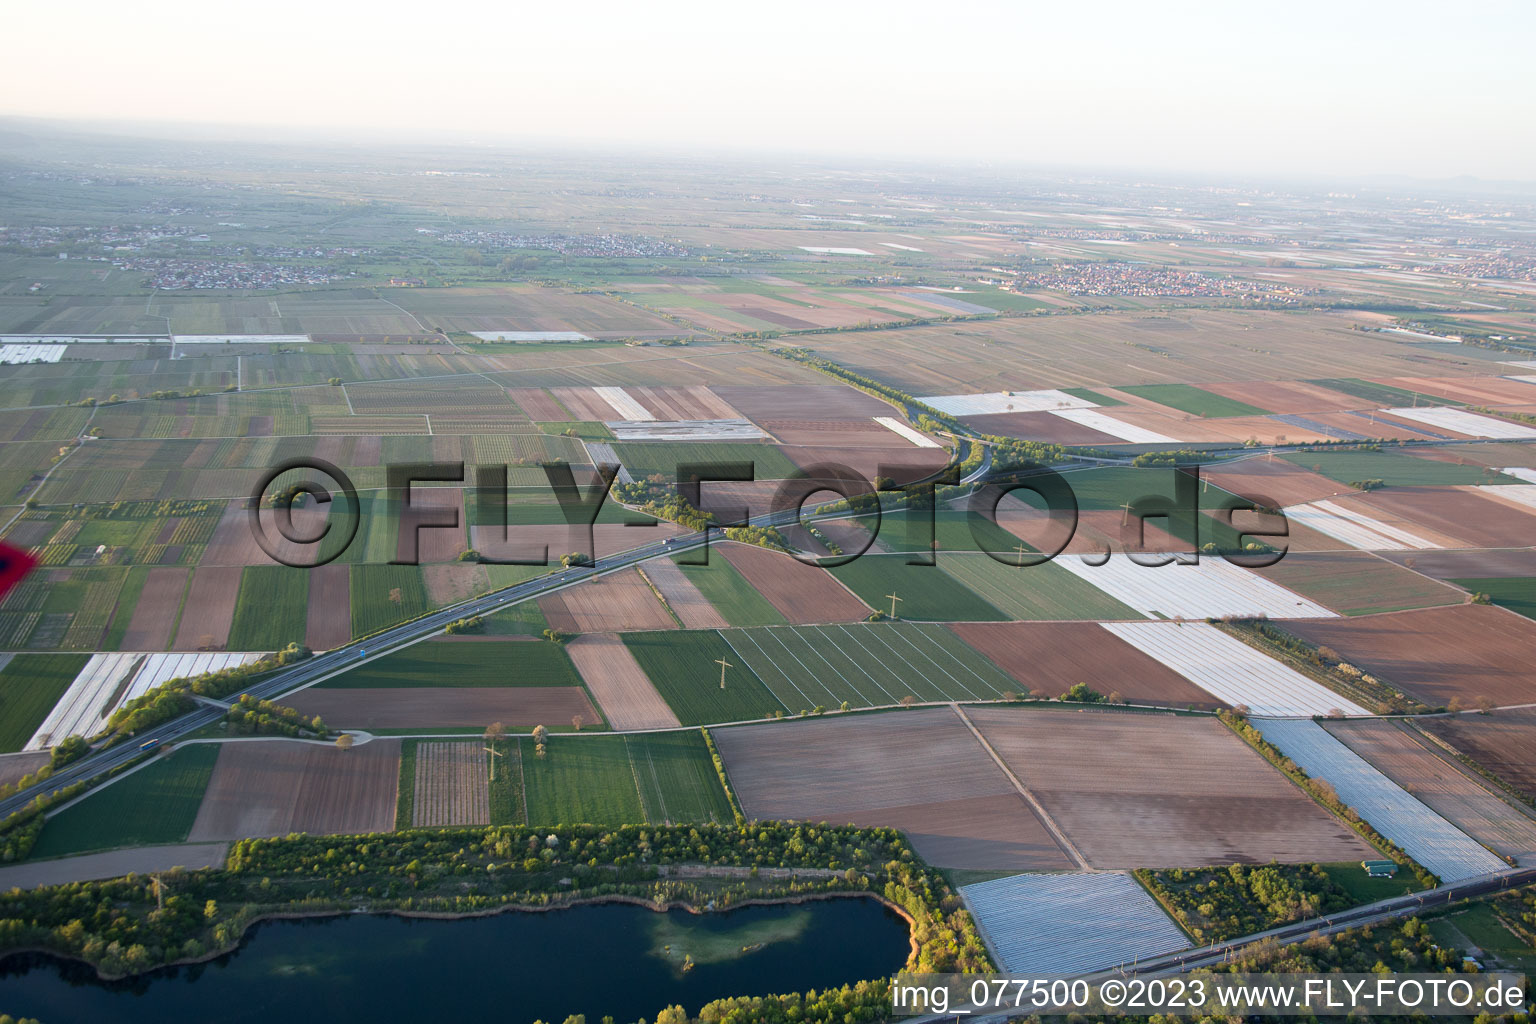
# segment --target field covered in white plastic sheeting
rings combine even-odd
[[[953,416],[967,416],[1093,408],[1098,404],[1056,389],[1047,390],[959,395],[930,396],[917,399],[925,404]]]
[[[1326,715],[1335,710],[1354,715],[1370,714],[1367,710],[1205,622],[1184,623],[1102,623],[1102,627],[1179,673],[1226,704],[1247,706],[1253,714],[1284,717]]]
[[[1404,407],[1381,410],[1394,416],[1475,437],[1506,439],[1527,439],[1536,438],[1536,427],[1529,426],[1460,409],[1439,407],[1411,408]]]
[[[1304,505],[1292,506],[1283,510],[1288,518],[1360,550],[1418,550],[1437,549],[1441,545],[1417,535],[1331,501],[1324,500]]]
[[[1116,872],[1079,873],[1021,874],[965,886],[959,889],[1003,972],[1054,975],[1082,974],[1188,948],[1190,941],[1154,900],[1130,875]]]
[[[190,677],[256,660],[262,654],[233,652],[172,653],[141,653],[121,652],[97,654],[91,657],[74,681],[36,731],[25,749],[42,750],[70,735],[90,736],[104,728],[111,713],[127,701],[168,680],[179,677]]]
[[[1199,619],[1232,615],[1248,617],[1265,616],[1273,619],[1334,617],[1336,613],[1248,570],[1233,565],[1218,557],[1202,557],[1197,564],[1138,565],[1119,552],[1102,565],[1090,565],[1073,555],[1057,559],[1056,563],[1124,604],[1149,617]]]
[[[1322,778],[1332,785],[1340,798],[1380,833],[1446,883],[1503,870],[1507,864],[1359,756],[1315,722],[1307,720],[1251,720],[1263,736],[1314,778]]]

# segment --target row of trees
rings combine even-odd
[[[110,977],[124,975],[230,948],[258,915],[288,911],[406,910],[472,912],[508,906],[544,906],[608,897],[725,908],[749,900],[832,893],[872,893],[902,908],[913,920],[918,950],[907,967],[924,972],[988,971],[993,968],[968,913],[941,875],[923,866],[896,830],[761,823],[741,826],[504,827],[419,830],[359,836],[292,836],[235,842],[224,870],[182,871],[0,893],[0,951],[39,948],[86,960]],[[664,869],[683,864],[726,866],[740,871],[680,877]],[[818,869],[813,876],[767,877],[754,868]]]

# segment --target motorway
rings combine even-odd
[[[529,600],[593,577],[619,570],[655,557],[705,546],[706,533],[697,532],[647,544],[599,560],[596,564],[557,571],[452,605],[382,632],[284,668],[241,691],[266,700],[317,681],[389,651],[428,638],[459,618],[489,613],[506,606]],[[126,742],[96,751],[62,769],[42,782],[0,801],[0,820],[25,807],[40,796],[54,793],[77,782],[89,780],[140,756],[140,743],[158,739],[163,747],[223,718],[222,709],[204,705]],[[792,508],[752,518],[751,525],[763,527],[789,526],[796,522],[800,509]],[[966,480],[973,480],[986,470],[984,466]]]
[[[654,557],[697,548],[707,543],[705,533],[674,536],[670,542],[655,542],[601,559],[597,565],[573,568],[516,584],[439,610],[409,622],[285,668],[243,691],[259,698],[270,698],[319,680],[393,648],[426,639],[456,619],[493,611],[503,606],[532,599],[596,575],[616,571]],[[223,716],[219,709],[205,705],[146,733],[133,742],[98,750],[63,768],[46,780],[0,801],[0,820],[30,804],[33,800],[111,770],[140,756],[139,743],[157,738],[163,746],[217,721]],[[749,522],[753,526],[774,527],[796,523],[801,510],[793,508],[754,517]],[[1232,448],[1207,452],[1214,460],[1225,457],[1252,458],[1269,454],[1270,449]],[[975,484],[991,470],[992,450],[986,445],[981,464],[962,479],[961,484]],[[1437,446],[1441,441],[1411,442],[1400,446]],[[1058,467],[1058,471],[1090,467]]]

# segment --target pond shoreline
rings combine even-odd
[[[624,894],[604,894],[536,905],[509,903],[496,907],[467,911],[438,911],[393,907],[312,910],[308,911],[274,910],[257,914],[243,924],[238,934],[231,943],[196,957],[185,957],[159,964],[140,972],[106,973],[89,960],[40,946],[19,947],[0,951],[0,969],[13,958],[29,955],[39,955],[63,962],[81,964],[92,969],[99,981],[116,982],[152,974],[158,971],[207,963],[238,952],[255,926],[268,921],[290,921],[370,915],[432,920],[452,920],[482,918],[512,913],[541,913],[586,906],[617,904],[637,906],[659,914],[678,909],[697,916],[728,912],[748,907],[794,905],[847,898],[866,899],[876,902],[905,921],[908,927],[909,965],[916,960],[919,950],[915,929],[917,922],[907,910],[878,893],[866,891],[806,893],[741,900],[723,908],[702,908],[683,900],[658,901]]]

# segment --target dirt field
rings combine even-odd
[[[563,387],[549,389],[559,403],[569,409],[573,417],[579,421],[614,421],[626,418],[590,388]]]
[[[1233,382],[1201,385],[1204,390],[1280,414],[1291,414],[1340,411],[1367,407],[1369,403],[1362,399],[1323,387],[1299,381],[1265,381],[1261,382]]]
[[[1478,488],[1452,487],[1391,487],[1380,491],[1341,500],[1341,505],[1387,521],[1400,519],[1409,524],[1406,528],[1418,532],[1425,529],[1455,539],[1454,547],[1494,548],[1527,546],[1536,540],[1536,517],[1529,508],[1488,497]]]
[[[329,726],[351,728],[463,727],[484,726],[499,720],[509,727],[525,728],[538,724],[567,725],[578,712],[588,724],[600,721],[582,689],[575,687],[428,687],[408,688],[305,689],[283,700],[306,716],[320,715]]]
[[[432,604],[439,606],[461,601],[490,588],[488,573],[484,566],[465,562],[422,566],[422,574],[428,597]]]
[[[1357,615],[1463,603],[1461,592],[1370,553],[1361,551],[1305,552],[1291,552],[1275,565],[1253,571],[1259,575],[1343,614]],[[1416,565],[1436,552],[1419,553]]]
[[[1536,853],[1536,819],[1473,778],[1450,757],[1439,754],[1431,741],[1419,735],[1413,725],[1404,722],[1364,720],[1324,724],[1327,730],[1412,795],[1476,839],[1500,853],[1526,861]]]
[[[831,446],[857,448],[871,448],[890,449],[895,436],[887,427],[872,420],[802,419],[772,419],[759,424],[782,443],[788,445]]]
[[[897,440],[882,447],[839,447],[834,437],[820,446],[784,446],[779,449],[801,470],[825,464],[834,464],[849,469],[866,481],[873,481],[883,467],[889,471],[885,473],[898,483],[920,478],[943,467],[949,459],[948,451],[941,448],[920,448]],[[890,438],[897,438],[893,432],[885,431]]]
[[[223,745],[188,841],[200,841],[283,835],[293,831],[320,834],[389,831],[394,827],[399,770],[400,746],[397,740],[375,739],[345,752],[329,744],[279,740],[234,741]]]
[[[660,591],[673,611],[682,621],[685,628],[725,628],[730,624],[669,557],[661,557],[646,561],[641,568],[654,586]]]
[[[320,652],[343,645],[351,638],[350,591],[350,575],[348,566],[340,563],[331,563],[309,571],[309,601],[307,610],[306,645]]]
[[[679,726],[679,720],[657,691],[621,639],[614,633],[591,633],[572,640],[566,648],[571,660],[602,710],[611,728],[618,730],[660,729]]]
[[[626,387],[627,393],[660,420],[684,421],[689,420],[734,419],[742,418],[742,414],[706,387],[699,385],[678,387]]]
[[[183,612],[172,648],[176,650],[223,650],[226,646],[234,612],[242,571],[240,566],[215,566],[196,569],[187,593]]]
[[[1486,377],[1444,378],[1403,377],[1380,381],[1394,387],[1443,397],[1477,406],[1490,407],[1536,403],[1536,385],[1498,376]]]
[[[717,546],[711,557],[723,556],[792,624],[859,621],[870,615],[870,609],[826,571],[800,562],[787,555],[751,545],[726,543]]]
[[[0,785],[11,785],[49,762],[51,755],[47,750],[0,754]]]
[[[1514,550],[1407,551],[1384,552],[1382,556],[1400,564],[1412,564],[1413,570],[1438,579],[1447,579],[1536,575],[1536,550],[1528,549]]]
[[[570,413],[559,404],[549,392],[541,388],[507,388],[508,396],[533,420],[543,422],[564,422],[570,420]]]
[[[1006,413],[963,417],[961,422],[981,432],[1001,436],[1008,436],[1064,445],[1114,445],[1123,443],[1122,439],[1047,412]]]
[[[864,420],[893,413],[891,406],[857,389],[843,385],[826,385],[738,386],[713,386],[709,389],[745,417],[761,425],[770,420],[803,419],[826,420]]]
[[[1521,709],[1482,715],[1464,715],[1442,718],[1427,718],[1416,724],[1494,772],[1501,778],[1530,797],[1536,798],[1536,709]]]
[[[947,709],[923,710],[719,729],[712,731],[745,814],[752,818],[783,818],[901,828],[925,860],[944,867],[1004,870],[1063,870],[1073,866],[1025,801],[957,716]]]
[[[277,564],[260,546],[253,535],[244,499],[230,501],[210,540],[199,564],[203,566],[240,566]],[[312,504],[292,510],[293,533],[298,536],[317,536],[328,512],[328,507]],[[310,553],[305,546],[284,542],[275,525],[268,523],[268,535],[274,538],[276,554],[291,561],[300,560]],[[262,510],[263,519],[268,519],[274,514],[269,510]]]
[[[127,651],[160,651],[166,649],[170,641],[172,629],[182,608],[182,602],[190,572],[186,568],[172,567],[157,567],[149,570],[127,629],[119,647]]]
[[[1211,468],[1203,471],[1201,475],[1213,485],[1263,504],[1267,500],[1278,508],[1331,497],[1338,494],[1355,493],[1354,489],[1282,460],[1247,459],[1226,469]]]
[[[1344,660],[1438,706],[1455,698],[1470,704],[1484,696],[1501,705],[1536,702],[1536,679],[1529,670],[1536,658],[1536,622],[1493,606],[1462,605],[1348,619],[1301,620],[1285,623],[1285,629],[1315,644],[1331,646]]]
[[[1104,694],[1119,692],[1128,702],[1154,705],[1213,709],[1225,706],[1188,680],[1092,622],[1013,622],[1005,623],[950,623],[951,630],[1018,680],[1021,695],[1026,689],[1056,697],[1079,681]]]
[[[538,603],[551,627],[569,632],[594,632],[672,629],[678,626],[638,571],[625,570],[539,598]]]
[[[398,524],[396,558],[402,562],[407,561],[412,536],[416,538],[417,560],[422,563],[437,563],[452,562],[468,547],[466,511],[463,506],[463,489],[455,487],[420,487],[411,489],[412,510],[401,512]],[[449,515],[456,515],[457,526],[452,528],[421,525],[441,517],[445,522]]]
[[[1359,860],[1373,855],[1370,847],[1293,785],[1223,725],[1211,719],[1115,712],[974,708],[966,712],[1003,759],[1036,796],[1093,866],[1106,869],[1248,863]]]
[[[485,825],[490,823],[488,755],[483,741],[469,742],[420,742],[416,749],[412,826]]]

